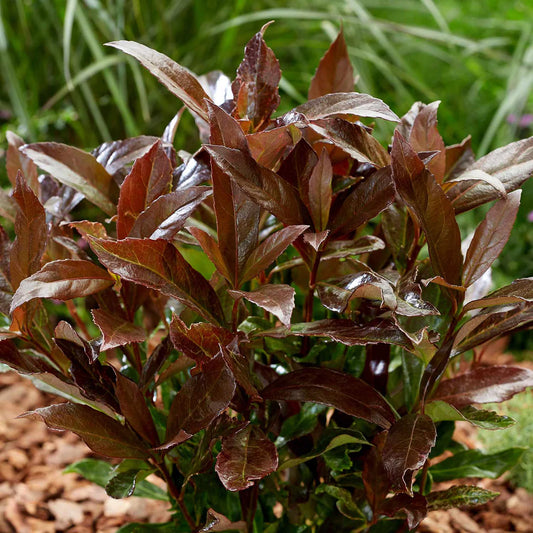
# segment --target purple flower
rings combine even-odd
[[[527,216],[527,220],[530,222],[533,222],[533,211],[532,211],[530,212],[529,212]]]

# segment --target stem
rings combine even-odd
[[[238,320],[238,313],[239,299],[238,299],[234,301],[234,302],[232,310],[232,330],[235,334],[237,332]]]
[[[259,487],[257,481],[253,486],[239,493],[240,499],[243,518],[247,525],[248,531],[253,531],[253,523],[255,515],[257,508],[259,491]]]
[[[91,336],[85,324],[79,315],[74,304],[72,300],[67,300],[66,303],[67,308],[72,317],[84,336],[87,341],[91,339]]]
[[[189,513],[184,501],[184,491],[179,490],[174,481],[165,464],[163,463],[157,463],[157,466],[167,484],[169,492],[173,498],[177,503],[184,517],[191,528],[191,531],[197,531],[197,525]]]
[[[313,319],[313,308],[314,294],[316,283],[316,278],[320,261],[320,253],[317,252],[310,272],[309,281],[309,287],[304,306],[304,311],[303,322],[311,322]],[[310,346],[310,341],[309,337],[304,337],[302,343],[302,355],[305,356],[309,352]]]
[[[419,494],[424,495],[425,486],[427,481],[427,477],[429,466],[429,460],[426,460],[424,464],[423,469],[421,475],[420,485]]]

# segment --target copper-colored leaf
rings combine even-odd
[[[232,178],[243,191],[259,205],[273,214],[286,225],[295,225],[306,223],[308,218],[305,208],[301,201],[297,190],[280,176],[255,162],[250,155],[238,150],[221,146],[207,145],[206,148],[217,165]]]
[[[391,173],[391,168],[387,166],[378,170],[362,181],[355,185],[353,189],[343,201],[341,206],[334,210],[331,216],[330,226],[337,235],[349,233],[370,220],[376,216],[390,205],[394,199],[395,195],[395,188]]]
[[[188,108],[201,116],[204,120],[208,121],[206,102],[209,98],[198,80],[191,72],[174,61],[165,55],[139,43],[131,41],[122,40],[106,43],[106,45],[116,48],[130,55],[136,59],[148,70],[171,92],[183,101]]]
[[[230,272],[216,240],[208,233],[196,227],[192,226],[187,229],[195,237],[205,254],[214,265],[219,274],[226,278],[228,281],[232,282],[233,278]]]
[[[469,135],[460,143],[452,145],[446,147],[445,152],[446,156],[445,179],[452,179],[461,174],[475,162],[475,157],[471,147],[471,136]]]
[[[114,175],[120,171],[128,164],[145,155],[146,152],[159,140],[156,136],[141,136],[103,143],[93,150],[92,154],[96,159],[106,170],[109,174]]]
[[[403,417],[390,428],[383,450],[383,462],[388,475],[394,489],[412,494],[412,477],[414,472],[422,467],[427,459],[430,452],[436,441],[436,431],[434,423],[428,415],[410,414]]]
[[[434,394],[432,399],[445,401],[456,407],[463,407],[475,403],[495,403],[504,401],[529,387],[533,387],[533,371],[526,368],[507,366],[495,366],[475,367],[463,374],[446,380],[441,381]]]
[[[517,215],[520,202],[521,190],[509,194],[507,198],[496,203],[489,211],[483,221],[476,230],[465,258],[465,267],[463,275],[463,282],[465,286],[469,286],[481,277],[498,257],[502,251],[509,238]]]
[[[93,155],[76,148],[64,144],[49,142],[27,144],[20,150],[31,159],[41,168],[65,185],[74,189],[82,194],[91,202],[102,209],[105,213],[111,216],[116,211],[113,199],[116,192],[116,186],[111,176]]]
[[[159,442],[157,431],[144,397],[137,384],[117,371],[116,374],[116,394],[118,399],[121,412],[127,421],[136,432],[153,446],[156,446]]]
[[[383,101],[366,94],[351,92],[340,92],[338,93],[330,94],[313,99],[295,108],[292,112],[300,113],[306,116],[310,120],[330,117],[334,115],[352,115],[361,117],[378,118],[398,123],[399,119]]]
[[[427,165],[428,170],[434,175],[437,182],[442,183],[445,174],[446,166],[446,157],[444,141],[438,131],[437,126],[437,111],[440,101],[436,101],[422,107],[417,114],[414,120],[409,139],[409,143],[416,152],[423,152],[436,151],[436,154]]]
[[[526,302],[533,302],[533,277],[528,278],[522,278],[515,280],[510,284],[495,291],[483,298],[469,302],[464,308],[465,311],[469,311],[473,309]]]
[[[225,347],[231,343],[235,336],[231,331],[204,322],[194,323],[188,326],[175,315],[170,323],[170,337],[175,348],[180,351],[186,356],[201,365],[218,354],[220,350],[220,346]]]
[[[65,403],[37,409],[21,416],[41,417],[49,428],[60,430],[69,430],[77,434],[95,452],[105,456],[119,458],[133,458],[144,459],[149,456],[148,447],[129,429],[121,424],[115,419],[105,415],[87,406],[69,403]]]
[[[349,92],[353,90],[354,84],[354,73],[348,52],[342,29],[335,40],[330,46],[327,52],[321,59],[318,67],[312,79],[308,94],[308,99],[312,99],[332,93],[341,92]]]
[[[103,338],[103,342],[100,348],[103,351],[134,342],[143,342],[147,336],[146,332],[143,328],[128,321],[123,317],[102,309],[96,309],[91,311],[92,316],[95,323],[101,331]]]
[[[130,233],[130,237],[172,240],[175,235],[182,229],[189,217],[203,200],[212,194],[211,188],[205,187],[190,187],[186,189],[179,190],[160,196],[150,205],[143,211],[139,213],[131,229]]]
[[[6,139],[8,143],[8,147],[6,155],[6,166],[7,176],[14,188],[16,185],[16,178],[18,170],[22,171],[28,185],[37,197],[40,197],[39,193],[40,189],[38,178],[37,168],[33,161],[21,152],[19,149],[26,144],[23,139],[11,131],[6,131]]]
[[[171,164],[159,140],[146,154],[136,160],[131,171],[125,179],[121,187],[117,211],[117,235],[120,240],[128,236],[138,215],[154,202],[160,196],[170,193],[172,182],[172,169]]]
[[[318,232],[325,230],[328,223],[332,198],[332,185],[333,171],[331,161],[326,150],[323,149],[319,158],[318,162],[313,169],[309,181],[309,204],[311,215],[314,225],[315,231]]]
[[[391,517],[401,517],[405,516],[407,519],[407,524],[410,530],[414,530],[425,517],[427,513],[428,507],[427,501],[425,497],[419,493],[415,493],[412,497],[406,494],[398,494],[388,499],[386,499],[381,509],[382,514]]]
[[[202,372],[190,377],[176,395],[170,407],[167,424],[166,440],[171,441],[182,430],[192,435],[203,429],[229,406],[235,391],[235,381],[222,356],[219,355],[202,364]]]
[[[237,76],[232,85],[232,89],[236,107],[236,113],[239,118],[246,118],[251,121],[255,130],[267,124],[273,111],[277,108],[280,100],[278,90],[278,85],[281,78],[281,72],[278,61],[273,51],[266,45],[263,36],[268,24],[266,24],[246,45],[244,58],[237,71]]]
[[[335,408],[354,417],[361,418],[384,428],[388,428],[396,420],[393,410],[381,395],[373,388],[363,381],[348,374],[324,368],[316,368],[310,367],[300,369],[281,376],[263,390],[261,394],[264,399],[321,403]]]
[[[441,276],[449,283],[460,286],[462,265],[461,244],[461,238],[453,207],[440,186],[426,169],[414,150],[399,133],[395,132],[391,155],[392,159],[392,172],[397,191],[416,218],[426,236],[431,263],[436,273]]]
[[[217,295],[204,277],[190,266],[176,248],[166,240],[136,239],[129,238],[118,241],[90,238],[91,246],[101,262],[112,272],[127,280],[158,290],[164,294],[175,298],[191,308],[209,321],[216,323],[225,322]]]
[[[45,250],[48,231],[45,212],[43,207],[33,192],[25,182],[20,171],[17,176],[17,183],[12,195],[17,204],[17,213],[15,223],[15,230],[16,238],[11,248],[10,257],[10,281],[12,287],[15,291],[23,280],[40,269],[41,263],[41,258]]]
[[[217,457],[215,469],[221,481],[227,490],[234,491],[241,491],[253,485],[255,481],[263,478],[276,470],[278,465],[278,456],[275,445],[265,436],[261,430],[251,423],[222,439],[222,448]]]
[[[262,308],[278,317],[284,325],[290,325],[291,316],[295,306],[294,300],[295,294],[295,290],[290,286],[282,284],[271,285],[267,284],[262,286],[256,290],[251,292],[236,290],[229,291],[233,297],[243,297]]]
[[[45,264],[42,269],[22,281],[14,295],[11,307],[12,311],[21,305],[35,298],[53,298],[61,300],[69,300],[73,298],[82,297],[98,292],[113,284],[113,280],[107,271],[89,261],[67,259],[54,261]]]
[[[241,279],[241,284],[252,279],[265,269],[280,256],[291,243],[309,227],[301,224],[300,225],[288,226],[269,236],[258,246],[250,253],[242,270]]]
[[[533,136],[499,148],[482,157],[466,169],[465,174],[475,170],[480,170],[499,180],[503,185],[507,193],[517,190],[531,175],[533,171]],[[499,197],[499,192],[490,185],[483,182],[478,182],[477,186],[473,187],[468,183],[459,184],[453,187],[447,194],[452,201],[456,212],[461,213],[493,200]]]

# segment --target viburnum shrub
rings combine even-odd
[[[110,463],[89,458],[69,468],[103,485],[112,497],[141,496],[168,499],[176,513],[170,524],[125,526],[121,531],[265,531],[269,532],[398,531],[416,528],[429,510],[481,504],[495,494],[465,482],[434,491],[433,483],[469,477],[497,477],[517,461],[523,449],[514,448],[491,455],[461,446],[453,438],[455,420],[467,421],[485,430],[509,427],[513,420],[478,407],[479,403],[500,402],[533,385],[533,372],[520,367],[484,365],[482,344],[533,324],[533,280],[526,277],[487,295],[487,274],[507,241],[519,208],[520,187],[533,171],[533,138],[518,141],[475,160],[469,139],[446,147],[437,129],[437,103],[415,104],[401,120],[379,99],[352,91],[355,78],[341,33],[320,62],[309,89],[309,101],[274,119],[281,68],[262,37],[266,26],[250,40],[233,83],[218,72],[199,78],[167,57],[136,42],[119,41],[109,44],[135,57],[193,112],[203,144],[196,153],[176,152],[173,142],[181,111],[159,138],[145,136],[106,143],[90,153],[58,143],[27,144],[10,133],[6,164],[14,192],[1,195],[1,212],[14,223],[14,241],[1,231],[1,310],[6,319],[1,333],[0,361],[69,400],[22,415],[41,418],[50,428],[74,431],[98,454],[116,459]],[[495,201],[463,249],[456,215]],[[389,151],[373,137],[373,120],[397,123]],[[153,473],[166,483],[168,494],[145,478]],[[83,198],[94,205],[75,209]],[[81,212],[91,214],[91,220],[78,220]]]

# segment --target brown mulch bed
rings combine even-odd
[[[169,520],[168,503],[132,497],[120,500],[108,497],[103,489],[74,474],[62,474],[63,469],[70,464],[92,454],[76,435],[68,432],[53,432],[37,420],[16,417],[23,412],[62,401],[38,390],[27,380],[14,373],[0,374],[0,533],[112,533],[127,522],[163,522]],[[501,494],[496,500],[473,510],[432,511],[421,525],[419,531],[429,533],[477,533],[481,532],[500,533],[515,531],[533,533],[533,496],[522,489],[514,489],[504,480],[468,480],[464,483],[474,483]],[[475,430],[469,425],[459,423],[455,437],[470,447],[477,447]],[[502,360],[500,355],[498,364],[510,364],[513,360]],[[451,484],[434,487],[442,490]],[[150,478],[155,484],[160,481],[156,478]]]

